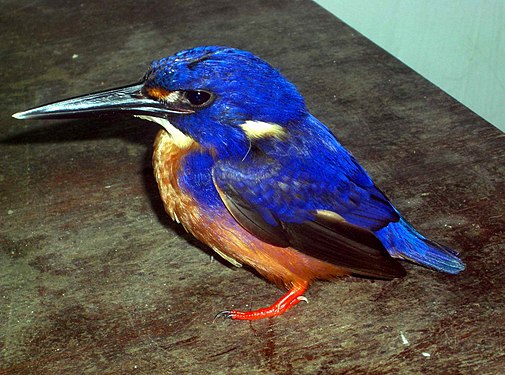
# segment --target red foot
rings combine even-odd
[[[302,300],[306,300],[302,295],[307,289],[308,286],[305,282],[305,284],[292,287],[285,295],[269,307],[251,311],[244,312],[235,310],[225,311],[221,311],[216,315],[215,319],[223,317],[224,319],[229,318],[235,320],[255,320],[279,316],[297,304]]]

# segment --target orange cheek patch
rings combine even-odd
[[[160,99],[164,99],[170,95],[170,92],[167,90],[163,88],[159,87],[156,87],[152,88],[148,88],[147,91],[148,95],[152,98]]]

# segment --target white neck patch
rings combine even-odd
[[[283,127],[277,124],[259,121],[249,120],[240,125],[240,126],[246,134],[250,139],[256,139],[270,137],[274,137],[278,138],[282,137],[285,133],[285,131]]]
[[[187,148],[193,144],[194,140],[190,137],[181,132],[180,130],[175,127],[166,119],[158,117],[153,116],[139,115],[135,115],[133,116],[145,120],[155,122],[164,128],[171,136],[174,142],[179,148],[183,149]]]

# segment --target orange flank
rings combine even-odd
[[[153,164],[155,175],[163,202],[166,210],[173,220],[181,223],[185,229],[235,265],[246,264],[254,268],[270,281],[289,290],[283,297],[270,307],[248,312],[226,311],[217,316],[243,320],[253,320],[280,315],[304,299],[302,295],[306,290],[310,282],[316,279],[329,279],[339,276],[349,275],[348,271],[331,264],[306,255],[290,247],[278,247],[262,241],[250,233],[237,222],[223,205],[221,212],[205,212],[206,207],[198,204],[191,195],[179,187],[178,178],[184,158],[190,154],[202,148],[195,141],[183,149],[176,145],[168,133],[162,129],[157,135],[154,147]],[[217,216],[220,220],[212,220]]]

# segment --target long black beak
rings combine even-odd
[[[143,92],[143,83],[136,84],[89,94],[51,103],[11,115],[17,119],[48,119],[71,118],[87,117],[107,113],[129,113],[135,115],[139,115],[160,117],[164,118],[168,115],[179,114],[189,114],[195,112],[182,106],[180,102],[176,101],[172,103],[161,101],[147,97]]]

